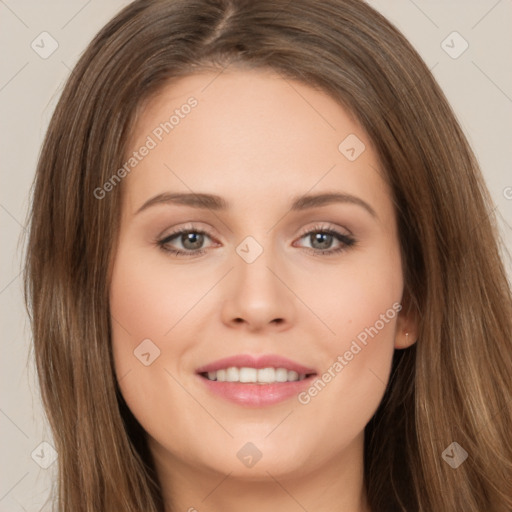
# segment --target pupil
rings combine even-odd
[[[200,248],[202,244],[203,240],[203,235],[198,233],[188,233],[184,235],[182,235],[182,240],[183,246],[187,249],[192,250]]]
[[[323,249],[328,249],[330,246],[332,241],[332,237],[333,235],[326,233],[317,233],[312,235],[314,238],[313,237],[313,242],[312,244],[314,248]],[[315,247],[314,243],[319,241],[320,245],[320,246]]]

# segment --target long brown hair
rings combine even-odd
[[[25,296],[32,323],[36,362],[43,400],[59,455],[58,511],[65,512],[161,512],[164,507],[158,482],[142,430],[121,397],[114,373],[110,341],[109,278],[119,225],[121,184],[101,200],[93,193],[126,161],[127,141],[142,102],[176,78],[198,70],[221,70],[230,67],[272,69],[287,78],[321,88],[356,116],[372,140],[390,184],[397,213],[405,276],[405,303],[419,318],[419,338],[412,348],[396,352],[390,381],[383,402],[365,430],[365,482],[372,511],[504,512],[512,510],[512,380],[512,302],[510,288],[500,255],[492,204],[475,157],[443,93],[421,58],[399,31],[379,13],[359,0],[136,0],[123,10],[96,35],[71,73],[51,121],[37,166],[25,274]],[[443,460],[442,452],[454,441],[466,450],[469,458],[455,470]]]

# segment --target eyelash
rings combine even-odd
[[[315,256],[331,255],[338,254],[354,246],[357,241],[352,236],[341,233],[334,229],[319,225],[317,225],[302,234],[298,237],[301,239],[309,235],[321,233],[331,235],[342,244],[336,249],[321,250],[308,247],[303,247],[306,251]],[[175,256],[180,257],[196,257],[206,253],[208,249],[201,249],[184,251],[184,250],[168,248],[168,244],[173,240],[184,234],[193,233],[207,236],[213,238],[208,232],[201,229],[195,229],[192,227],[187,227],[174,232],[166,236],[162,239],[156,241],[157,246],[166,253],[170,253]]]

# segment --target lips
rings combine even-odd
[[[196,373],[210,392],[216,395],[240,405],[259,407],[279,403],[296,395],[311,383],[317,372],[313,369],[281,356],[275,355],[269,355],[255,356],[244,354],[218,360],[197,369]]]

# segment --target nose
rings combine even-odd
[[[288,273],[283,270],[283,265],[279,265],[275,258],[271,257],[270,251],[264,250],[255,262],[248,263],[240,259],[235,268],[230,274],[229,282],[225,290],[225,297],[223,301],[221,316],[223,322],[231,327],[245,329],[250,332],[256,332],[264,330],[281,331],[288,329],[294,323],[296,316],[294,294],[288,283],[291,279]]]

